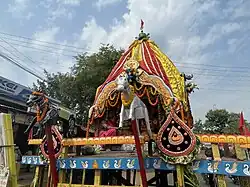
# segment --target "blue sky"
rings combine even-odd
[[[51,72],[66,72],[74,62],[72,56],[79,52],[95,52],[102,43],[109,43],[117,47],[126,48],[138,34],[141,17],[145,23],[145,31],[150,33],[151,37],[166,54],[174,61],[179,69],[188,73],[193,73],[195,77],[194,81],[198,83],[200,90],[192,94],[191,101],[194,117],[204,119],[205,112],[212,108],[226,108],[234,112],[243,111],[246,118],[250,120],[250,101],[249,97],[250,67],[249,61],[250,57],[250,20],[250,1],[245,0],[211,0],[207,1],[203,0],[106,0],[42,0],[38,1],[30,0],[10,0],[0,2],[0,51],[10,56],[19,62],[40,74],[44,68]],[[31,85],[35,78],[9,63],[1,59],[1,65],[0,74],[19,83],[26,85]],[[31,38],[32,40],[7,35],[5,33]],[[52,45],[47,42],[58,43]],[[46,41],[41,42],[36,40]]]

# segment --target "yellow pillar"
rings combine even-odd
[[[241,161],[247,160],[247,157],[245,151],[241,148],[239,144],[235,144],[235,150],[237,159]],[[250,185],[250,178],[248,177],[239,177],[240,182],[240,186],[243,187],[249,187]]]
[[[11,187],[17,187],[17,176],[16,165],[16,161],[14,148],[15,144],[14,146],[13,134],[12,123],[11,115],[9,114],[5,114],[1,113],[0,116],[3,120],[3,124],[5,132],[5,144],[7,145],[6,149],[7,163],[10,170],[9,182],[10,186]]]
[[[184,166],[180,164],[178,164],[177,166],[176,164],[177,179],[177,186],[180,187],[184,187],[185,186],[184,181],[184,167],[183,169]]]
[[[216,162],[222,161],[221,160],[220,153],[219,149],[218,144],[212,144],[213,157]],[[217,175],[217,179],[218,187],[226,187],[225,176],[223,175]]]
[[[59,183],[64,183],[66,178],[66,170],[64,169],[60,169],[59,172]],[[61,155],[61,159],[62,157],[63,159],[69,157],[67,156],[68,154],[68,146],[64,146],[66,147],[63,147]]]
[[[101,170],[97,170],[99,169],[95,170],[94,184],[96,186],[100,186],[101,184]]]

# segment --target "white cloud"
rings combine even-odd
[[[138,33],[140,25],[139,25],[141,17],[145,23],[145,31],[149,31],[154,39],[160,38],[161,42],[161,48],[166,51],[168,48],[168,54],[175,59],[181,59],[189,57],[193,59],[195,54],[196,60],[200,58],[197,54],[201,47],[200,40],[200,36],[197,36],[195,32],[189,31],[191,27],[198,23],[200,18],[204,12],[208,12],[209,9],[213,9],[216,4],[211,1],[209,5],[202,5],[203,8],[198,10],[197,4],[195,7],[192,1],[176,1],[156,0],[158,1],[129,0],[127,8],[128,8],[129,12],[124,14],[122,22],[117,22],[110,27],[111,32],[107,32],[105,29],[98,26],[93,18],[84,26],[82,35],[89,35],[84,40],[87,44],[89,48],[93,49],[98,47],[98,42],[96,36],[100,40],[98,41],[103,43],[108,42],[120,47],[127,47]],[[98,33],[101,29],[101,34]],[[142,4],[144,8],[141,8]]]
[[[60,6],[75,7],[82,5],[80,4],[85,0],[43,0],[39,2],[39,5],[43,6],[45,8],[51,8],[53,5],[55,3]]]
[[[210,28],[209,28],[207,33],[205,37],[203,38],[202,43],[203,46],[206,47],[209,45],[214,44],[214,42],[219,40],[220,38],[225,37],[229,35],[242,29],[244,29],[239,23],[235,22],[231,22],[227,23],[221,23],[215,24]]]
[[[56,2],[60,4],[62,4],[72,6],[79,6],[81,4],[81,0],[57,0]]]
[[[48,1],[46,6],[47,6],[51,7],[48,10],[48,22],[51,23],[52,26],[56,19],[61,18],[67,18],[68,20],[72,20],[75,14],[74,10],[71,9],[67,6],[79,6],[73,1],[58,1],[58,3],[55,7],[48,4],[50,4]]]
[[[58,18],[67,16],[68,13],[66,8],[64,7],[59,7],[61,6],[58,7],[54,10],[49,10],[49,20],[53,21],[57,19]]]
[[[42,43],[44,47],[40,46],[39,49],[46,50],[48,50],[52,52],[51,54],[33,54],[36,55],[36,59],[44,59],[44,63],[43,66],[47,71],[52,72],[66,72],[71,65],[72,67],[73,58],[69,56],[63,56],[66,47],[69,43],[66,41],[59,41],[57,40],[57,36],[60,32],[61,28],[53,26],[55,27],[53,27],[44,29],[36,32],[33,36],[34,41],[33,39],[32,45],[37,47],[36,44],[41,45]],[[52,43],[56,43],[58,45],[56,45]],[[38,41],[43,41],[43,43],[40,42]],[[49,42],[45,44],[44,43],[44,42]]]
[[[59,33],[60,29],[59,27],[54,27],[52,28],[48,28],[44,30],[35,32],[33,36],[34,39],[37,40],[41,40],[47,42],[45,41],[50,42],[56,41],[55,40],[55,36]]]
[[[28,13],[25,18],[28,20],[29,20],[35,15],[31,12],[28,12]]]
[[[98,50],[100,46],[100,42],[107,43],[107,41],[105,41],[107,34],[107,32],[102,27],[98,26],[94,18],[91,19],[91,20],[85,23],[85,27],[82,30],[82,34],[80,36],[80,43],[82,43],[89,42],[89,38],[92,38],[91,45],[92,46],[87,46],[88,48],[91,52],[94,51]],[[93,37],[93,32],[95,32],[95,37]]]
[[[239,1],[228,1],[227,4],[228,2],[228,6],[229,8],[224,12],[228,15],[230,15],[231,14],[234,19],[237,18],[244,18],[250,16],[249,8],[250,4],[250,2],[246,0],[243,0]]]
[[[69,43],[66,41],[60,41],[62,42],[57,41],[57,36],[60,31],[60,27],[53,27],[49,28],[45,28],[38,31],[33,34],[33,39],[31,44],[26,44],[27,48],[17,47],[15,46],[22,54],[19,53],[11,47],[7,45],[8,50],[12,53],[8,54],[25,66],[34,71],[41,77],[44,77],[43,73],[43,69],[45,69],[49,72],[53,73],[60,72],[67,72],[69,67],[72,66],[73,58],[69,56],[64,56],[65,45]],[[22,82],[27,84],[32,85],[32,82],[35,82],[36,78],[32,76],[28,76],[26,73],[26,76],[22,76],[18,82]],[[11,77],[15,77],[17,75],[12,75],[8,73]],[[19,68],[14,67],[15,70]],[[37,48],[39,50],[33,50]],[[45,53],[42,51],[47,51]],[[28,56],[29,58],[24,57]],[[21,72],[20,71],[15,72]]]
[[[200,64],[195,67],[201,69],[201,76],[198,75],[196,80],[204,90],[200,90],[192,96],[192,104],[195,117],[196,116],[204,118],[204,113],[211,108],[214,103],[221,107],[227,107],[233,111],[239,110],[240,107],[247,107],[250,103],[246,104],[245,100],[238,101],[238,107],[234,107],[236,104],[229,104],[228,100],[237,100],[235,92],[225,92],[227,95],[222,92],[218,92],[205,90],[208,84],[215,83],[221,83],[220,77],[209,77],[203,76],[208,72],[202,71],[202,64],[210,64],[219,59],[223,55],[227,56],[228,50],[235,52],[235,48],[229,46],[243,38],[241,34],[236,33],[249,31],[248,21],[250,16],[246,10],[250,8],[250,4],[246,1],[240,3],[232,0],[225,3],[218,0],[205,1],[181,0],[128,0],[127,8],[128,10],[119,21],[114,21],[107,30],[100,26],[93,17],[84,25],[80,39],[91,51],[96,51],[101,43],[110,43],[118,47],[127,48],[135,36],[139,33],[140,19],[143,19],[145,23],[145,31],[151,33],[151,37],[166,54],[175,61],[196,63]],[[114,1],[97,1],[96,5],[100,3],[97,7],[100,8]],[[250,88],[244,92],[239,92],[241,98],[248,98]],[[222,86],[214,86],[215,89],[230,89],[230,86],[225,84]],[[229,72],[222,72],[222,76],[230,76]],[[242,21],[237,20],[240,17],[249,18]],[[217,45],[222,45],[229,48],[223,49]],[[245,82],[240,82],[237,86],[245,84]],[[231,89],[238,89],[233,86]]]
[[[116,3],[121,2],[121,0],[98,0],[94,3],[94,7],[95,5],[98,9],[99,10],[108,6],[112,5]]]
[[[52,6],[52,4],[53,0],[43,0],[39,2],[38,6],[41,6],[46,9],[50,9]]]
[[[28,15],[29,15],[32,13],[28,12],[28,13],[29,14],[27,15],[26,14],[27,12],[25,12],[27,8],[29,3],[30,3],[30,0],[14,0],[14,2],[13,3],[8,5],[8,9],[7,11],[11,13],[13,17],[20,17],[24,16],[24,17],[28,16],[27,19],[28,18],[30,18],[30,16],[29,17]]]
[[[232,54],[237,54],[240,50],[241,52],[241,49],[247,46],[249,46],[250,37],[247,33],[246,35],[242,36],[242,38],[232,38],[228,39],[227,43],[228,45],[228,52]]]
[[[39,25],[39,29],[34,33],[32,37],[35,40],[27,40],[20,38],[12,38],[18,40],[17,45],[13,44],[13,45],[19,52],[15,50],[9,45],[1,41],[0,51],[5,53],[28,68],[36,72],[40,77],[44,77],[43,74],[43,70],[44,68],[50,72],[67,72],[69,67],[73,65],[73,60],[72,56],[77,53],[72,52],[68,52],[69,55],[65,55],[65,49],[68,42],[63,40],[58,40],[58,35],[62,29],[56,26],[56,22],[51,26],[50,24],[44,27],[44,26]],[[12,64],[6,62],[5,68],[0,71],[0,74],[17,82],[22,84],[31,86],[34,81],[35,83],[36,78]],[[16,7],[12,7],[12,10],[19,8],[18,11],[22,17],[18,18],[25,18],[24,15],[28,17],[25,19],[29,19],[34,15],[27,10],[31,8],[28,6],[28,0],[19,1],[15,1]],[[51,14],[51,16],[54,20],[58,17],[66,17],[69,19],[73,19],[74,13],[73,11],[58,11]],[[51,10],[55,10],[51,7],[50,0],[46,0],[41,2],[36,8],[40,6],[47,6]],[[30,31],[34,29],[29,24],[26,28]],[[15,33],[7,30],[2,32],[11,33]],[[51,42],[57,44],[49,44],[43,42]],[[24,35],[18,32],[17,30],[16,35]],[[40,43],[38,40],[45,41]],[[65,6],[60,5],[61,8]],[[13,14],[17,15],[15,11]],[[31,36],[25,35],[29,38]],[[22,25],[25,26],[26,22]],[[30,42],[32,43],[27,43],[27,41]],[[5,49],[2,48],[4,45]],[[18,45],[22,45],[22,47]]]

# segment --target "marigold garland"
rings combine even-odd
[[[150,105],[155,106],[158,104],[158,97],[155,102],[155,103],[152,102],[149,96],[148,98],[148,102],[149,100]]]
[[[157,90],[155,88],[151,87],[149,87],[150,93],[155,96],[157,94]],[[154,91],[154,92],[153,93],[153,91]]]
[[[109,102],[107,102],[109,106],[114,107],[118,104],[119,100],[119,96],[118,94],[114,103],[112,103],[111,99],[107,101]]]
[[[134,87],[136,91],[138,91],[142,89],[144,85],[141,84],[139,89],[136,84],[137,83],[134,83]]]
[[[122,104],[126,107],[128,107],[132,102],[135,96],[134,88],[135,87],[131,86],[130,87],[129,99],[127,101],[125,98],[124,93],[121,93],[121,98]]]
[[[101,114],[99,112],[98,118],[100,118],[104,116],[105,112],[104,108]]]
[[[152,102],[150,96],[148,89],[146,92],[148,100],[151,106],[156,106],[158,103],[158,96],[156,99],[155,103]]]
[[[89,120],[89,124],[92,124],[94,120],[94,116],[93,114]]]
[[[109,98],[110,100],[114,100],[116,97],[117,99],[117,97],[119,94],[119,92],[114,92],[110,94]],[[113,95],[113,96],[112,97],[112,95]]]
[[[144,96],[146,92],[147,88],[148,87],[144,87],[144,89],[142,93],[142,94],[137,93],[137,96],[140,98]],[[139,90],[138,89],[138,91],[139,91]]]

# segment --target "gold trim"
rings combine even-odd
[[[206,135],[197,135],[201,142],[212,143],[224,143],[241,144],[250,144],[250,138],[249,136],[235,135],[208,135],[204,134]]]
[[[132,136],[115,136],[117,137],[95,138],[83,138],[63,139],[63,142],[62,140],[64,146],[79,145],[85,145],[106,144],[134,144],[134,137]],[[240,146],[246,147],[250,146],[250,138],[249,136],[235,135],[204,135],[198,134],[200,135],[196,135],[202,143],[222,143],[243,144],[248,144],[246,145],[242,145]],[[42,139],[33,139],[29,140],[29,145],[40,145],[42,141]],[[147,136],[143,137],[140,137],[141,143],[143,143],[147,140]],[[156,138],[154,135],[154,139]]]
[[[240,148],[250,148],[250,144],[242,144],[244,145],[240,145]]]
[[[109,137],[85,138],[81,138],[63,139],[62,142],[63,146],[69,146],[88,145],[95,145],[102,144],[100,145],[107,144],[114,144],[112,145],[119,144],[135,144],[135,141],[133,136],[117,136],[115,137]],[[40,145],[42,141],[42,139],[31,139],[33,140],[29,140],[29,145]],[[143,145],[144,141],[144,137],[140,137],[140,141]]]
[[[28,139],[28,144],[31,145],[40,145],[42,143],[42,139],[30,139],[29,141]]]

